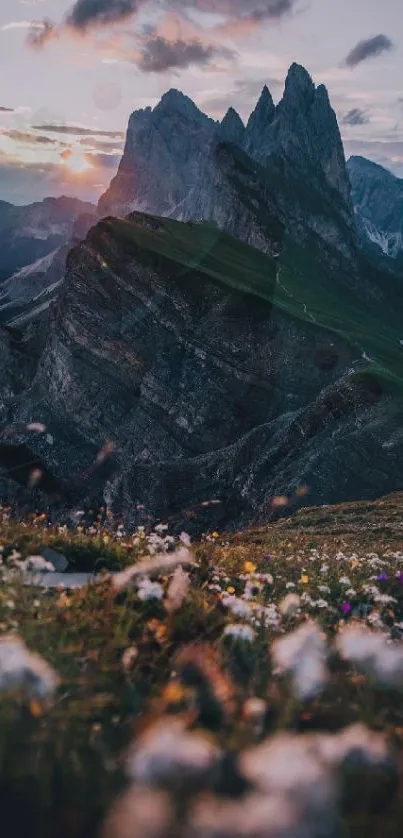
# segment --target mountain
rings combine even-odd
[[[91,214],[83,214],[78,217],[73,226],[71,237],[67,243],[33,263],[24,267],[0,284],[0,324],[6,324],[17,327],[22,327],[32,319],[43,316],[51,303],[56,297],[64,279],[67,256],[72,247],[85,237],[90,228],[96,221],[96,217]]]
[[[403,268],[403,179],[399,179],[386,169],[362,157],[354,156],[348,160],[348,170],[352,186],[352,197],[359,229],[364,241],[369,241],[381,249],[384,254],[394,259],[399,259]]]
[[[67,256],[64,282],[57,286],[52,306],[36,291],[20,314],[22,276],[5,288],[13,318],[0,332],[0,415],[1,419],[0,464],[6,472],[0,483],[0,499],[15,506],[40,504],[40,496],[27,487],[26,463],[34,463],[55,515],[65,516],[68,506],[102,504],[134,525],[150,518],[171,519],[198,532],[265,521],[274,514],[271,502],[276,494],[296,498],[299,486],[310,486],[309,502],[321,504],[360,497],[369,499],[403,487],[402,409],[403,379],[402,284],[391,270],[360,245],[337,121],[324,88],[315,86],[306,71],[294,64],[288,75],[283,98],[276,108],[266,87],[246,126],[231,109],[220,124],[208,118],[184,94],[170,90],[156,107],[132,114],[120,170],[98,206],[104,218],[79,237]],[[34,276],[46,276],[52,295],[53,258],[36,266]],[[108,439],[114,446],[114,458],[96,457]],[[46,433],[33,432],[26,427],[32,422],[46,425]],[[102,463],[106,468],[87,471],[90,462]]]
[[[95,215],[95,207],[91,204],[72,198],[63,197],[59,198],[46,198],[44,201],[25,206],[15,206],[6,202],[0,201],[0,283],[25,267],[34,263],[50,254],[68,242],[72,236],[74,226],[80,215],[86,214]]]
[[[339,246],[347,258],[351,258],[355,243],[355,222],[350,196],[350,186],[339,129],[324,86],[316,87],[305,69],[295,64],[289,70],[282,99],[276,108],[266,86],[246,127],[234,109],[230,108],[221,124],[215,122],[201,112],[191,100],[176,90],[168,91],[157,106],[133,113],[130,119],[124,153],[117,175],[99,202],[99,214],[122,217],[135,210],[182,220],[203,220],[213,222],[220,228],[255,246],[271,249],[271,243],[262,242],[262,236],[250,229],[250,217],[245,219],[245,202],[238,188],[234,194],[232,172],[239,181],[253,176],[261,184],[257,188],[259,202],[262,189],[261,170],[265,170],[265,202],[285,224],[290,233],[302,240],[308,231],[316,231],[325,240]],[[259,211],[253,209],[253,197],[248,206],[258,222]],[[253,195],[248,184],[249,198]]]
[[[80,472],[109,438],[115,443],[117,468],[103,496],[114,511],[134,524],[142,514],[185,521],[185,510],[200,506],[201,513],[190,527],[236,526],[270,518],[273,495],[293,495],[300,485],[310,486],[310,503],[324,503],[357,497],[370,498],[402,486],[403,455],[401,443],[402,333],[349,287],[340,273],[323,263],[321,250],[313,241],[307,249],[286,237],[280,256],[270,257],[207,224],[185,223],[136,213],[126,220],[104,219],[68,256],[66,280],[42,330],[42,348],[36,360],[20,338],[18,367],[21,387],[25,366],[25,391],[12,387],[11,441],[27,446],[34,462],[37,457],[61,485]],[[18,430],[31,421],[44,422],[51,437]],[[87,503],[94,496],[85,489]]]

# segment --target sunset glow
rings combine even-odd
[[[66,159],[64,161],[65,166],[74,174],[80,174],[93,167],[84,153],[78,152],[72,152],[70,156]]]

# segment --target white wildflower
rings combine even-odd
[[[228,636],[241,641],[253,642],[255,637],[255,633],[249,625],[245,624],[232,624],[226,626],[223,633],[224,636]]]
[[[285,587],[286,587],[287,590],[291,590],[295,589],[296,586],[295,583],[291,582],[287,582]]]
[[[279,610],[283,617],[291,617],[295,615],[300,609],[301,605],[301,601],[298,595],[294,594],[288,594],[282,601],[279,606]]]
[[[392,643],[384,633],[373,632],[365,628],[350,626],[339,633],[336,642],[336,648],[343,659],[347,660],[385,684],[393,684],[403,679],[403,643]]]
[[[330,594],[331,592],[331,590],[329,586],[327,585],[321,585],[319,586],[318,587],[318,591],[323,594]]]
[[[243,597],[245,600],[250,601],[254,599],[262,590],[262,585],[260,581],[248,578],[248,581],[246,582]]]
[[[328,565],[325,563],[323,563],[320,569],[320,573],[324,575],[325,575],[328,573],[329,569],[329,565]]]
[[[182,567],[178,566],[175,570],[168,587],[167,596],[165,603],[166,610],[170,613],[181,608],[187,596],[190,586],[190,577],[188,573],[184,571]]]
[[[126,765],[126,772],[131,779],[152,786],[159,786],[170,785],[178,781],[194,780],[207,774],[215,766],[220,752],[207,737],[200,733],[190,733],[185,730],[181,721],[173,719],[162,719],[142,735],[135,743],[128,758]]]
[[[244,619],[248,619],[252,616],[252,612],[251,608],[246,601],[231,595],[227,595],[222,598],[222,603],[225,607],[229,609],[233,615]]]
[[[112,578],[112,584],[117,590],[121,590],[128,586],[132,581],[139,577],[156,575],[161,572],[167,572],[174,569],[177,565],[194,565],[194,559],[192,553],[185,547],[181,547],[175,553],[163,553],[151,559],[146,559],[137,563],[137,564],[118,573]]]
[[[162,586],[157,582],[152,582],[149,578],[145,578],[138,581],[138,595],[139,599],[143,601],[147,601],[153,599],[157,599],[162,600],[164,593]]]
[[[345,593],[347,597],[351,598],[355,597],[357,593],[355,589],[353,588],[349,588]]]
[[[330,773],[312,738],[308,736],[278,733],[261,744],[242,753],[239,760],[242,773],[257,789],[266,794],[281,795],[282,798],[307,807],[312,811],[320,811],[323,807],[334,801],[335,790]]]
[[[348,727],[336,734],[319,734],[316,738],[317,745],[323,758],[330,764],[338,766],[343,763],[353,760],[355,765],[359,764],[371,767],[381,766],[388,762],[390,758],[385,735],[369,729],[361,723],[357,723]]]
[[[52,695],[59,683],[58,675],[46,661],[39,655],[30,651],[18,636],[6,636],[0,639],[0,691],[22,689],[32,698],[44,699]]]
[[[180,534],[179,538],[180,542],[186,546],[186,547],[190,547],[191,545],[191,538],[189,534],[184,531]]]
[[[344,586],[351,586],[351,580],[346,576],[344,576],[339,579],[339,583]]]
[[[326,641],[318,626],[313,622],[307,622],[295,631],[275,641],[272,646],[272,659],[278,673],[291,675],[296,695],[302,699],[308,699],[321,692],[327,679],[326,661],[327,655]]]

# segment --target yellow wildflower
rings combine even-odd
[[[253,562],[249,561],[245,561],[244,565],[244,569],[246,573],[252,573],[256,572],[256,566]]]

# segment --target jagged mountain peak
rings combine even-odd
[[[241,118],[237,112],[233,107],[230,107],[222,120],[220,127],[220,136],[223,140],[235,143],[239,145],[243,144],[246,128]]]
[[[288,72],[285,84],[284,94],[279,106],[281,108],[300,108],[303,106],[310,107],[314,101],[315,95],[315,85],[310,75],[306,69],[297,63],[293,63]]]
[[[153,112],[155,114],[170,112],[178,113],[193,119],[198,119],[207,120],[208,118],[196,105],[192,99],[177,89],[171,87],[162,97],[160,101],[155,108]]]
[[[260,96],[255,108],[250,115],[247,125],[248,131],[253,132],[260,129],[261,127],[269,124],[273,119],[275,112],[275,107],[273,99],[267,86],[265,85]]]

